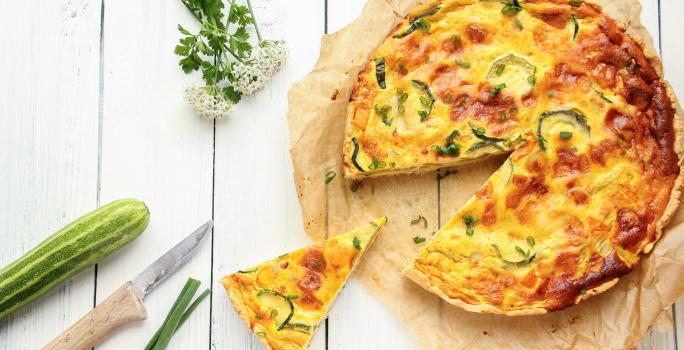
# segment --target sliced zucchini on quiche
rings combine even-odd
[[[279,350],[297,350],[307,348],[319,324],[326,316],[333,302],[386,221],[384,216],[361,227],[310,246],[281,256],[261,264],[224,277],[222,282],[239,317],[247,324],[251,331],[268,349]]]

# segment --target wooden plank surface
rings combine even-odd
[[[232,308],[220,280],[222,276],[312,243],[303,231],[299,205],[294,187],[287,129],[287,90],[311,70],[318,56],[320,40],[324,30],[324,2],[317,0],[297,0],[297,6],[282,0],[253,0],[257,19],[265,38],[286,39],[291,55],[287,65],[262,91],[243,100],[229,119],[216,124],[215,205],[216,234],[214,238],[213,273],[214,293],[212,299],[212,347],[216,349],[262,349]],[[315,335],[312,350],[325,350],[325,326]]]
[[[202,248],[197,257],[146,299],[149,320],[122,330],[97,349],[141,348],[159,325],[187,277],[192,276],[215,288],[211,303],[205,302],[173,340],[169,349],[262,349],[232,310],[218,279],[223,275],[310,243],[302,228],[301,217],[293,183],[286,128],[287,90],[310,70],[318,56],[320,38],[325,29],[333,33],[357,17],[366,0],[298,0],[297,5],[277,0],[253,0],[265,36],[286,39],[292,52],[289,64],[264,90],[242,102],[229,120],[215,123],[199,119],[181,99],[182,88],[200,80],[198,76],[183,75],[172,52],[178,37],[176,23],[197,27],[179,1],[149,0],[144,2],[75,0],[42,1],[0,2],[0,22],[6,30],[0,38],[0,143],[0,221],[0,265],[7,264],[51,233],[80,214],[116,198],[131,196],[147,201],[152,215],[150,227],[139,239],[98,266],[97,274],[91,269],[0,323],[0,349],[37,349],[123,283],[207,219],[215,217],[216,233]],[[353,280],[338,299],[327,323],[318,333],[311,349],[418,349],[416,341],[406,328],[381,304]],[[643,21],[654,36],[656,47],[662,47],[666,74],[677,92],[684,92],[684,48],[677,24],[684,11],[681,0],[644,0]],[[684,314],[684,299],[673,308],[674,330],[662,333],[651,330],[639,349],[660,350],[684,348]],[[440,213],[442,225],[458,204],[459,196],[441,196]],[[438,186],[440,193],[457,193],[456,177],[443,180]],[[465,171],[456,176],[486,176]],[[103,31],[102,57],[100,53],[100,27]]]
[[[179,1],[157,0],[118,0],[106,2],[104,14],[103,80],[101,178],[101,202],[105,203],[120,197],[135,197],[145,201],[152,213],[148,229],[133,243],[99,265],[97,277],[97,301],[103,299],[211,217],[212,209],[213,149],[213,123],[197,118],[182,98],[182,89],[197,79],[184,74],[178,67],[178,58],[172,53],[180,34],[176,30],[178,22],[196,28],[195,21]],[[122,330],[106,341],[96,349],[141,349],[160,325],[188,277],[200,279],[204,288],[210,287],[211,247],[208,239],[193,259],[146,297],[145,303],[149,316],[148,320]],[[204,302],[173,338],[168,349],[209,349],[209,302]]]
[[[6,265],[72,220],[96,207],[97,139],[100,1],[81,0],[44,2],[34,1],[1,1],[0,4],[0,80],[0,266]],[[94,287],[94,276],[92,267],[0,322],[0,349],[25,350],[38,349],[92,307]]]

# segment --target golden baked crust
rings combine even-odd
[[[561,309],[609,289],[638,263],[640,254],[650,252],[679,201],[681,183],[682,131],[676,112],[676,100],[669,86],[662,80],[656,55],[624,32],[625,27],[604,15],[598,5],[582,2],[573,6],[566,0],[528,0],[518,9],[510,2],[450,0],[421,5],[399,24],[372,56],[351,93],[343,152],[345,176],[350,179],[422,171],[462,164],[493,154],[512,153],[508,160],[408,264],[403,274],[451,303],[469,311],[513,315],[538,314]]]
[[[251,268],[223,277],[222,282],[237,313],[249,328],[268,349],[279,350],[297,350],[307,348],[319,324],[326,316],[331,305],[352,273],[358,265],[363,255],[373,242],[379,230],[386,223],[386,218],[382,217],[366,225],[316,244],[284,255]]]

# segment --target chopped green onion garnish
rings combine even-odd
[[[460,60],[456,60],[455,63],[460,66],[467,69],[471,67],[471,64],[468,62],[462,61]]]
[[[423,225],[426,229],[428,225],[426,218],[421,215],[419,215],[415,220],[414,218],[411,222],[411,225],[419,224],[419,223],[423,222]]]
[[[463,221],[466,226],[466,234],[471,237],[474,233],[473,225],[475,224],[476,220],[470,215],[466,215],[462,216]]]
[[[579,22],[576,15],[573,12],[572,16],[571,16],[574,23],[574,29],[573,36],[573,40],[576,40],[577,37],[580,29]]]
[[[427,240],[424,238],[419,236],[415,236],[414,238],[413,236],[413,240],[415,244],[419,244],[424,242]]]
[[[527,243],[531,246],[535,246],[536,242],[534,238],[535,237],[529,236],[526,239]]]
[[[576,7],[578,7],[582,5],[582,0],[570,0],[568,1],[569,5]]]
[[[561,139],[566,140],[572,138],[572,132],[565,131],[561,131],[559,135]]]
[[[522,8],[522,7],[518,5],[514,4],[505,4],[501,11],[503,15],[510,16],[514,16],[523,9]]]
[[[369,170],[375,170],[382,169],[386,167],[386,163],[383,161],[377,159],[373,159],[371,164],[368,167]]]
[[[524,28],[522,23],[518,17],[516,16],[514,20],[514,22],[517,28],[521,30],[525,29]]]
[[[353,246],[358,250],[362,250],[361,243],[358,237],[354,237],[353,240]]]
[[[325,184],[327,184],[331,182],[336,176],[336,173],[333,171],[328,171],[325,176]]]
[[[489,95],[489,99],[491,99],[495,97],[505,88],[506,88],[506,84],[505,83],[501,83],[493,88]],[[498,68],[497,69],[498,71]]]

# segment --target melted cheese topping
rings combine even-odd
[[[250,329],[269,349],[280,350],[294,350],[306,348],[319,324],[325,317],[332,303],[358,264],[362,256],[374,240],[375,236],[386,221],[385,217],[346,233],[255,266],[224,277],[222,281],[238,314],[248,325]],[[288,318],[291,310],[293,315]]]
[[[423,5],[412,12],[372,55],[351,95],[344,150],[345,176],[353,178],[418,171],[460,164],[491,154],[513,152],[505,164],[408,265],[408,276],[456,305],[487,305],[486,312],[511,313],[522,310],[556,310],[572,305],[594,289],[628,272],[657,238],[656,225],[664,211],[680,169],[674,149],[673,110],[664,85],[638,46],[594,5],[570,6],[566,0],[529,0],[520,12],[506,15],[501,2],[452,0]]]

